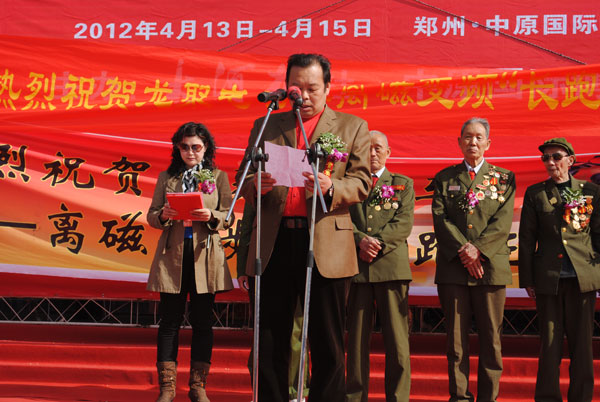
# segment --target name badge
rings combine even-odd
[[[449,191],[460,191],[460,186],[458,185],[453,185],[449,186]]]

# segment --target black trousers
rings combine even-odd
[[[535,402],[563,402],[560,387],[560,365],[562,360],[564,337],[567,337],[570,362],[569,369],[569,384],[567,398],[569,402],[589,402],[593,400],[594,378],[593,345],[594,316],[596,299],[596,291],[581,293],[577,278],[560,278],[558,285],[558,294],[554,295],[536,294],[536,302],[541,343],[535,392]]]
[[[197,294],[195,279],[193,244],[191,239],[185,239],[182,269],[182,284],[180,294],[161,293],[159,307],[160,321],[157,339],[157,362],[177,361],[179,338],[179,329],[183,320],[188,293],[190,299],[189,320],[192,327],[191,360],[210,363],[213,345],[212,313],[215,295],[210,293]]]
[[[259,355],[259,402],[288,402],[289,398],[288,368],[290,361],[290,341],[293,324],[294,312],[298,298],[304,303],[306,276],[306,259],[309,242],[308,229],[291,229],[280,227],[273,253],[261,279]],[[309,402],[343,402],[345,395],[345,363],[344,346],[345,306],[347,278],[332,279],[321,276],[315,266],[313,270],[311,291],[308,338],[312,362]]]

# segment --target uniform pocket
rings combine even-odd
[[[352,230],[353,228],[352,222],[350,218],[350,217],[345,216],[347,217],[336,217],[335,220],[335,226],[337,230]]]

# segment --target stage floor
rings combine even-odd
[[[1,323],[0,328],[0,354],[2,361],[0,368],[0,402],[49,401],[57,402],[92,401],[131,402],[155,400],[158,393],[155,365],[155,346],[156,328],[100,326]],[[253,333],[248,330],[215,330],[215,341],[211,371],[208,379],[207,392],[211,402],[249,402],[252,397],[247,361]],[[444,335],[422,335],[411,336],[411,402],[424,401],[447,401],[447,382]],[[499,401],[532,401],[537,365],[538,338],[530,336],[505,336],[503,340],[504,369]],[[370,401],[384,401],[383,386],[384,358],[382,340],[380,334],[375,334],[372,341],[371,360]],[[177,402],[186,402],[191,330],[181,330],[178,376]],[[477,367],[477,338],[472,336],[471,385],[475,391]],[[568,385],[568,358],[561,365],[561,387],[565,393]],[[600,340],[595,340],[595,371],[600,372]],[[600,390],[597,386],[594,400],[600,400]]]

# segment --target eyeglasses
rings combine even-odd
[[[185,152],[189,152],[190,150],[195,153],[201,152],[204,147],[202,144],[196,144],[190,145],[182,143],[177,145],[180,151]]]
[[[555,161],[560,161],[562,158],[568,156],[561,153],[557,152],[556,153],[550,154],[544,154],[540,157],[543,162],[547,162],[551,158]]]

